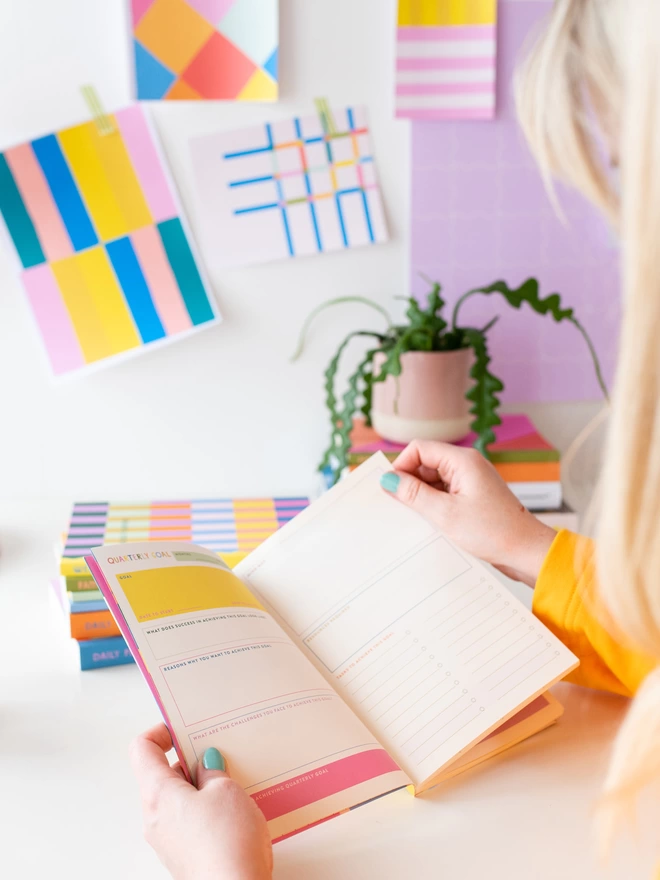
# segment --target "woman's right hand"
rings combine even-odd
[[[508,576],[534,586],[544,559],[556,534],[555,530],[543,524],[519,502],[492,465],[476,450],[433,441],[413,441],[398,457],[393,465],[395,472],[381,477],[381,485],[402,503],[418,512],[435,525],[456,544],[471,554],[493,565]]]

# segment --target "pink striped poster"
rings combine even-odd
[[[496,0],[472,0],[468,3],[449,0],[399,0],[396,51],[396,91],[395,104],[397,117],[425,120],[460,119],[492,119],[495,112],[496,36]]]

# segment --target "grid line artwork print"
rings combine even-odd
[[[496,41],[497,0],[399,0],[396,48],[396,117],[431,120],[452,119],[491,119],[495,113]]]
[[[235,132],[219,133],[193,139],[191,148],[199,208],[210,259],[213,253],[221,266],[242,265],[323,253],[384,242],[388,236],[380,191],[376,175],[364,107],[334,111],[335,131],[327,131],[317,115],[274,122]]]
[[[208,100],[275,101],[278,96],[278,0],[131,0],[131,13],[134,59],[135,92],[138,100]]]
[[[196,260],[166,168],[158,150],[155,137],[141,108],[134,106],[117,112],[112,118],[113,134],[101,135],[92,120],[0,152],[0,213],[17,255],[23,284],[54,374],[60,377],[117,355],[139,352],[151,344],[163,343],[219,320]]]
[[[199,543],[209,549],[219,553],[247,553],[253,550],[268,537],[308,506],[310,500],[305,497],[279,497],[255,499],[226,499],[180,501],[128,502],[102,502],[78,503],[74,505],[62,552],[62,559],[78,559],[89,553],[93,548],[103,544],[142,541],[175,541]]]

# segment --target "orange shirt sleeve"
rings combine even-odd
[[[580,660],[580,666],[566,679],[579,684],[628,696],[634,694],[645,677],[656,666],[656,661],[622,644],[610,635],[596,617],[585,597],[596,595],[596,573],[593,542],[563,529],[557,534],[542,567],[533,596],[533,611]]]

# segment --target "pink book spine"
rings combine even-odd
[[[189,782],[193,783],[183,752],[177,738],[172,724],[166,712],[155,684],[141,656],[136,642],[110,587],[97,562],[93,556],[84,556],[85,560],[93,577],[102,593],[115,620],[130,650],[132,655],[151,691],[162,715],[164,721],[170,732],[173,745],[184,773]]]

